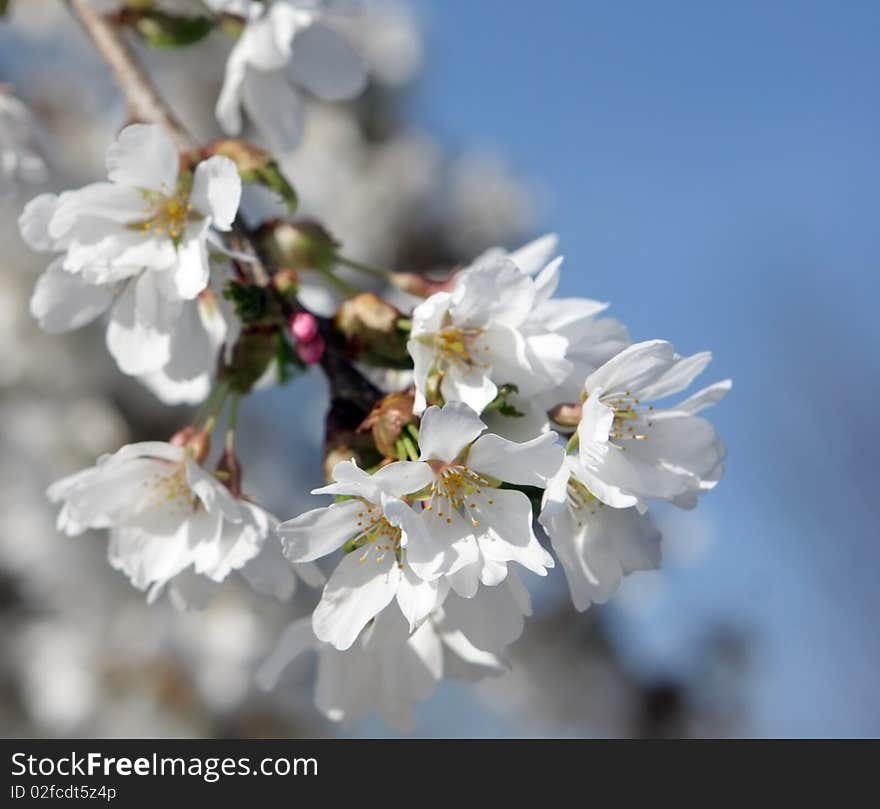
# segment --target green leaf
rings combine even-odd
[[[495,399],[487,405],[484,411],[496,411],[506,417],[516,418],[523,417],[525,414],[521,412],[514,406],[508,402],[507,398],[513,394],[518,394],[519,390],[517,386],[513,384],[506,384],[499,387],[498,392]]]
[[[156,49],[163,50],[186,46],[196,43],[206,37],[214,27],[214,23],[209,17],[201,16],[188,17],[172,15],[157,11],[144,11],[133,23],[134,28],[147,44]]]
[[[277,333],[276,361],[278,366],[278,378],[279,384],[283,385],[289,382],[305,369],[305,363],[301,360],[280,329]]]
[[[243,323],[252,323],[258,321],[266,314],[268,307],[268,298],[265,290],[258,286],[248,285],[235,281],[229,281],[223,291],[223,297],[233,303],[236,314]]]
[[[299,204],[298,196],[294,188],[284,176],[275,160],[268,160],[263,166],[253,169],[240,170],[241,177],[244,182],[260,184],[277,194],[287,206],[289,213],[294,214]]]

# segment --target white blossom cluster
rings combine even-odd
[[[683,396],[710,362],[708,352],[683,357],[663,339],[632,343],[624,326],[603,315],[607,303],[556,296],[562,262],[551,234],[511,252],[497,247],[442,278],[413,286],[411,273],[379,272],[389,285],[409,294],[370,305],[381,314],[342,351],[338,341],[347,304],[365,299],[334,274],[348,261],[331,238],[294,222],[300,264],[293,271],[284,252],[267,284],[249,279],[254,258],[234,242],[246,168],[225,154],[181,154],[167,131],[153,123],[126,126],[106,153],[107,180],[30,200],[18,223],[28,246],[54,256],[32,293],[31,313],[47,333],[67,333],[105,316],[107,348],[123,373],[138,378],[164,403],[202,404],[198,414],[169,440],[132,443],[50,486],[48,496],[59,505],[58,528],[71,536],[93,528],[109,530],[109,562],[153,601],[166,591],[175,604],[196,607],[234,573],[262,594],[289,600],[299,580],[322,591],[313,613],[290,624],[256,678],[271,688],[291,661],[309,650],[318,653],[316,705],[332,721],[376,713],[397,727],[410,725],[414,703],[427,698],[445,676],[474,680],[501,673],[532,609],[521,569],[543,577],[560,561],[576,610],[609,600],[625,575],[660,566],[660,537],[647,509],[658,501],[689,509],[721,479],[725,447],[703,412],[731,389],[728,379]],[[366,341],[379,330],[412,368],[396,375],[397,388],[373,404],[380,420],[385,404],[395,412],[394,450],[376,438],[371,460],[353,450],[332,466],[328,483],[312,492],[335,500],[281,522],[245,491],[234,443],[238,406],[253,388],[283,374],[288,353],[316,366],[336,351],[354,374],[366,362],[377,373],[401,369],[370,357]],[[279,153],[294,149],[302,133],[302,89],[328,102],[355,98],[367,84],[367,66],[319,2],[210,2],[242,22],[216,106],[217,120],[229,135],[243,132],[242,108],[263,139]],[[328,310],[311,308],[303,277],[316,272],[338,284]],[[218,459],[212,448],[224,412],[228,421],[225,448]],[[332,555],[327,574],[315,563]]]

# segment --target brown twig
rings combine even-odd
[[[117,83],[124,94],[132,118],[141,122],[161,125],[172,138],[180,151],[189,151],[198,144],[173,113],[139,63],[118,27],[89,4],[89,0],[67,0],[68,8],[92,41],[97,51],[112,72]]]

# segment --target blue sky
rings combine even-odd
[[[748,632],[753,642],[747,710],[749,732],[782,735],[880,734],[880,700],[876,692],[880,655],[878,566],[880,557],[874,452],[880,434],[872,410],[880,392],[878,226],[880,107],[877,103],[879,4],[853,2],[625,3],[422,0],[428,37],[427,74],[414,100],[418,122],[455,147],[482,148],[503,153],[511,167],[539,188],[541,226],[560,233],[567,271],[562,292],[607,299],[638,340],[665,336],[684,352],[713,349],[712,378],[734,377],[734,394],[712,414],[730,447],[727,479],[702,503],[698,519],[711,522],[712,545],[696,564],[670,568],[663,582],[663,597],[648,613],[613,615],[625,653],[646,670],[661,672],[684,668],[706,621],[723,620]]]

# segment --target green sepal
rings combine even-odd
[[[498,411],[503,416],[515,418],[523,417],[525,414],[519,411],[516,407],[509,403],[507,399],[510,395],[519,393],[519,389],[516,385],[508,383],[499,387],[495,399],[486,406],[484,412]]]
[[[149,10],[137,14],[131,25],[141,38],[151,47],[158,50],[165,50],[188,46],[201,41],[210,33],[214,26],[213,20],[205,16],[179,16],[153,10]]]

